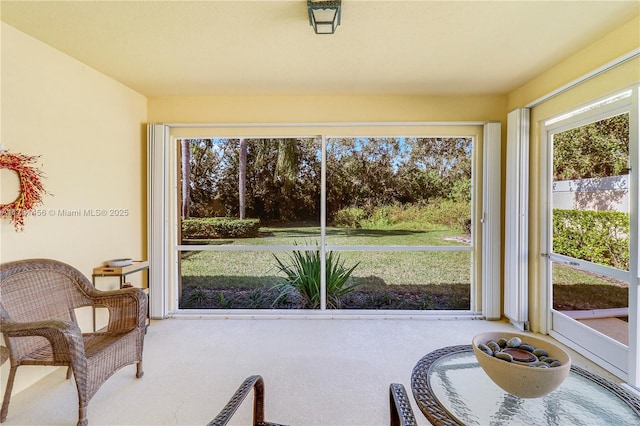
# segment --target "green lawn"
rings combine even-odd
[[[471,251],[428,252],[368,251],[340,251],[347,267],[359,263],[348,284],[357,284],[357,290],[349,300],[349,308],[437,309],[437,304],[449,309],[469,309],[469,301],[471,266]],[[291,252],[244,251],[195,251],[183,252],[181,269],[184,297],[191,300],[193,307],[254,308],[268,307],[268,301],[274,297],[270,289],[284,279],[278,272],[274,255],[284,260]],[[377,230],[328,228],[326,240],[329,245],[390,246],[462,246],[466,245],[449,239],[462,236],[459,232],[441,228],[426,231],[397,229]],[[261,228],[260,238],[196,241],[200,244],[263,246],[303,246],[319,244],[320,239],[319,228],[307,226]],[[440,301],[446,297],[458,299],[455,304]],[[443,288],[451,285],[455,290]],[[371,306],[359,306],[360,302]],[[442,288],[434,291],[435,286]]]
[[[589,285],[607,285],[611,284],[611,281],[597,275],[574,269],[570,267],[558,264],[554,264],[553,271],[553,281],[554,285],[574,285],[578,284]]]
[[[357,291],[345,299],[346,309],[469,309],[471,251],[418,252],[378,251],[342,251],[341,255],[347,266],[360,262],[350,280],[350,284],[358,284]],[[234,308],[270,308],[275,295],[271,289],[284,278],[276,272],[274,254],[283,259],[291,252],[237,251],[183,251],[182,262],[183,298],[189,301],[183,307]],[[560,265],[554,265],[554,307],[565,309],[580,309],[625,306],[627,290],[603,278]],[[332,245],[391,246],[452,246],[465,244],[449,239],[462,236],[459,232],[445,229],[436,229],[425,231],[396,229],[376,230],[329,228],[327,232],[327,243]],[[262,246],[269,245],[313,245],[320,242],[319,228],[306,226],[262,228],[260,238],[197,241],[201,244]],[[294,302],[283,307],[296,307]]]
[[[564,265],[554,264],[553,273],[553,308],[561,311],[570,310],[586,310],[628,307],[628,284],[575,269]]]
[[[470,252],[399,252],[369,251],[345,251],[340,253],[348,266],[360,262],[353,275],[353,279],[364,286],[371,288],[390,285],[447,284],[470,283]],[[282,259],[286,257],[286,252],[238,251],[194,251],[183,253],[182,268],[183,283],[187,285],[208,286],[237,286],[274,285],[279,278],[275,268],[274,254]],[[403,245],[412,246],[426,245],[441,246],[465,245],[445,238],[460,236],[459,232],[447,230],[432,231],[372,230],[328,228],[327,243],[332,245],[391,246]],[[213,240],[214,244],[259,246],[270,245],[314,245],[319,242],[319,229],[314,227],[288,227],[284,228],[262,228],[260,238]]]

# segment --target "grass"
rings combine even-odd
[[[452,252],[342,251],[341,255],[347,264],[360,263],[349,280],[349,285],[356,285],[356,290],[344,298],[342,304],[344,309],[469,309],[471,255],[469,251]],[[291,252],[231,251],[183,251],[182,267],[183,293],[181,300],[181,308],[196,307],[218,309],[243,308],[247,309],[300,308],[302,303],[293,297],[274,306],[278,293],[272,288],[283,283],[286,277],[278,271],[273,255],[284,256]],[[554,265],[554,308],[559,310],[596,309],[627,306],[627,289],[615,282],[561,265]],[[395,225],[386,230],[331,228],[327,229],[327,243],[334,245],[380,245],[385,246],[462,245],[444,238],[460,236],[459,232],[442,227],[426,230],[400,229]],[[305,244],[314,245],[320,240],[319,227],[301,226],[262,228],[260,238],[215,240],[215,244],[260,246]]]
[[[436,309],[440,306],[451,306],[451,303],[437,303],[445,298],[435,292],[437,286],[454,284],[451,288],[440,287],[439,293],[457,294],[456,309],[469,309],[470,278],[471,272],[471,253],[467,251],[456,252],[340,251],[341,258],[349,265],[359,264],[346,285],[358,288],[351,297],[345,300],[345,308],[380,309]],[[265,308],[271,307],[264,300],[275,302],[276,296],[270,291],[275,287],[282,286],[286,279],[274,259],[274,255],[280,257],[287,256],[291,252],[235,251],[183,251],[181,267],[183,284],[182,306],[222,308],[257,306]],[[443,246],[464,245],[446,238],[461,236],[460,231],[450,230],[441,225],[431,226],[427,229],[402,229],[397,224],[385,229],[365,229],[327,228],[326,242],[331,245],[390,246]],[[261,237],[242,239],[225,239],[224,243],[230,245],[263,246],[293,246],[297,243],[296,249],[309,245],[315,246],[320,237],[319,227],[301,225],[297,226],[261,228]],[[275,303],[275,307],[299,307],[299,300],[284,300],[282,304]],[[256,290],[262,291],[264,297],[252,296],[263,303],[253,303],[247,296]]]
[[[594,274],[581,271],[571,267],[557,264],[553,264],[553,281],[554,285],[574,285],[578,284],[587,285],[607,285],[612,284],[620,286],[624,286],[624,283],[610,279]]]
[[[625,283],[575,269],[567,266],[554,264],[553,273],[553,308],[561,311],[602,309],[628,307],[628,289]]]
[[[346,251],[341,253],[343,258],[349,263],[361,262],[354,275],[363,284],[371,286],[406,284],[470,283],[470,252],[394,252],[372,251],[362,252]],[[183,252],[182,275],[190,285],[204,285],[203,280],[198,277],[216,277],[217,284],[233,286],[241,285],[246,279],[260,278],[267,284],[277,284],[279,275],[271,253],[258,251],[196,251]],[[327,243],[332,245],[393,246],[399,245],[412,246],[426,245],[439,246],[451,246],[462,244],[444,239],[462,235],[453,230],[423,231],[389,230],[390,231],[334,228],[327,228]],[[243,239],[225,240],[227,245],[266,246],[287,245],[315,245],[320,238],[319,228],[307,226],[277,228],[273,227],[261,229],[261,237]],[[275,252],[280,258],[286,252]]]
[[[553,294],[553,308],[560,311],[585,310],[616,308],[628,307],[628,289],[610,285],[577,284],[573,285],[554,285]]]

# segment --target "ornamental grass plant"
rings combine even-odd
[[[298,293],[303,302],[303,308],[316,309],[320,307],[321,297],[321,255],[319,250],[296,250],[284,260],[274,254],[278,271],[284,273],[286,277],[285,281],[275,286],[280,291],[273,305],[289,298],[292,292]],[[359,262],[350,267],[345,266],[345,261],[339,254],[329,251],[326,256],[326,303],[328,308],[340,309],[341,305],[341,298],[355,289],[357,284],[349,283],[350,276],[359,264]]]

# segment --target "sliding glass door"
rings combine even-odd
[[[329,316],[394,315],[432,314],[442,317],[500,318],[500,123],[462,123],[387,123],[324,125],[259,125],[213,124],[207,125],[149,124],[149,249],[151,288],[150,311],[153,318],[200,315],[269,316],[316,316],[320,311]]]
[[[179,271],[178,306],[181,310],[327,309],[368,310],[471,311],[474,248],[472,235],[474,138],[470,136],[440,137],[360,137],[335,138],[303,137],[177,139],[177,204],[180,208],[177,258]]]

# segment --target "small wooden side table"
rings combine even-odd
[[[149,269],[149,265],[148,261],[134,261],[130,266],[119,267],[100,266],[93,269],[92,280],[95,287],[95,277],[120,277],[120,288],[122,288],[126,281],[126,276],[138,272]],[[147,289],[148,287],[148,275],[147,277]]]
[[[120,279],[119,287],[123,288],[126,282],[126,277],[131,274],[143,271],[149,269],[149,261],[133,261],[131,265],[120,267],[116,267],[102,266],[93,268],[92,278],[92,282],[95,288],[96,286],[96,278],[101,277],[119,277]],[[149,278],[147,274],[147,280],[146,287],[141,288],[147,295],[147,299],[149,296]],[[93,329],[95,332],[96,326],[96,321],[95,308],[93,314]],[[148,311],[147,314],[147,327],[149,323]]]

